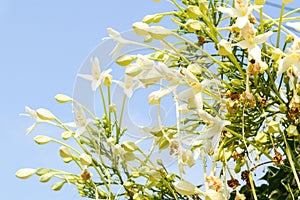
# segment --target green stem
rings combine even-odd
[[[281,135],[283,136],[284,142],[286,146],[285,152],[286,150],[286,155],[291,166],[292,172],[293,170],[294,177],[296,181],[299,191],[300,189],[300,183],[298,175],[296,170],[295,167],[293,159],[292,160],[291,150],[286,138],[285,134],[282,131]]]
[[[165,44],[180,56],[182,59],[183,60],[184,60],[189,66],[190,62],[186,57],[185,59],[185,55],[184,57],[180,52],[178,52],[176,48],[173,48],[175,47],[166,41],[167,40],[162,39],[161,41]]]
[[[251,188],[251,189],[253,196],[254,200],[258,200],[257,197],[254,184],[253,178],[251,172],[250,172],[248,176],[249,176],[249,180]]]
[[[280,18],[278,28],[277,36],[277,40],[276,47],[279,48],[280,44],[280,40],[281,32],[282,22],[284,10],[285,5],[282,1],[282,5],[280,13]]]
[[[100,94],[102,101],[104,112],[106,116],[107,117],[108,117],[107,112],[106,104],[104,95],[103,90],[101,84],[99,87]]]
[[[62,145],[72,150],[78,154],[79,156],[80,154],[80,152],[78,150],[71,146],[58,140],[52,138],[52,141]]]

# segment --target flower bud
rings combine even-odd
[[[37,169],[35,173],[39,176],[43,175],[47,173],[51,172],[51,169],[47,168],[40,168],[38,169]]]
[[[191,183],[187,181],[183,180],[179,180],[181,181],[178,181],[173,184],[175,189],[179,194],[184,195],[191,195],[200,193],[199,189]]]
[[[254,0],[254,4],[257,5],[264,5],[266,0]]]
[[[287,35],[285,41],[287,43],[291,43],[294,39],[295,38],[291,35]]]
[[[81,164],[86,165],[87,165],[87,166],[92,164],[93,161],[91,156],[85,153],[84,153],[80,155],[80,160]]]
[[[120,65],[121,66],[126,66],[130,64],[132,62],[137,58],[137,56],[131,55],[123,55],[119,57],[116,61],[116,63]]]
[[[41,145],[46,144],[52,140],[53,139],[47,136],[39,135],[35,137],[34,140],[37,144]]]
[[[61,148],[60,146],[59,152],[61,157],[63,158],[67,158],[72,157],[72,155],[70,149],[67,147],[62,146]]]
[[[294,136],[298,136],[299,134],[299,133],[296,126],[295,126],[291,124],[292,125],[288,125],[290,126],[286,129],[287,133],[287,134],[289,137]]]
[[[112,82],[112,76],[110,74],[106,74],[108,75],[104,76],[103,80],[103,84],[108,87],[111,86]]]
[[[113,137],[109,137],[107,140],[107,142],[108,146],[112,146],[115,145],[115,139]]]
[[[113,104],[109,105],[109,112],[112,113],[116,112],[117,108],[116,109],[116,104]]]
[[[135,76],[136,76],[142,72],[142,70],[141,66],[133,65],[129,65],[126,69],[125,71],[126,75],[134,77]]]
[[[272,121],[268,123],[268,132],[271,133],[279,133],[280,132],[279,123],[275,121]]]
[[[19,178],[24,179],[26,179],[30,177],[37,172],[35,171],[37,170],[30,168],[24,168],[19,170],[18,170],[15,175]]]
[[[197,6],[189,5],[186,9],[187,14],[190,18],[195,19],[197,19],[200,15],[201,17],[201,11],[199,7]]]
[[[195,32],[202,29],[203,26],[202,25],[198,20],[190,19],[185,23],[187,24],[185,24],[188,31],[191,32]]]
[[[222,39],[218,44],[217,47],[218,45],[218,53],[222,56],[227,56],[233,53],[232,52],[231,42],[225,41],[227,40]]]
[[[36,112],[39,118],[43,120],[52,120],[56,119],[54,115],[48,110],[43,108],[40,108],[36,110]]]
[[[69,131],[64,131],[66,132],[63,132],[61,136],[62,138],[62,139],[66,140],[73,136],[73,132]]]
[[[63,186],[65,183],[65,181],[61,181],[63,182],[57,182],[52,185],[51,189],[55,191],[59,191]]]
[[[149,34],[147,30],[149,27],[149,25],[143,22],[137,22],[133,23],[132,27],[135,32],[137,35],[144,36],[149,35]]]
[[[152,36],[151,37],[158,40],[163,39],[168,36],[172,33],[171,31],[161,26],[153,26],[148,28],[147,29],[148,33]]]
[[[268,139],[265,133],[263,132],[258,132],[254,139],[256,139],[254,140],[260,143],[265,143],[269,140]]]
[[[132,152],[133,152],[138,149],[137,145],[133,142],[129,141],[125,141],[125,143],[124,141],[122,145],[121,145],[125,151]]]
[[[39,181],[42,182],[47,182],[56,174],[52,172],[49,173],[47,173],[40,176]]]
[[[152,23],[156,23],[160,22],[164,15],[160,14],[156,14],[152,15],[147,15],[143,18],[142,22],[149,24]]]
[[[69,102],[74,100],[70,97],[66,95],[62,94],[57,94],[55,97],[56,101],[60,103],[64,103]]]

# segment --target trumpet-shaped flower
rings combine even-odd
[[[231,8],[219,7],[218,10],[223,13],[227,14],[231,17],[236,17],[236,26],[240,29],[241,29],[246,25],[248,21],[248,17],[251,12],[252,12],[253,8],[252,6],[248,6],[248,0],[235,0],[235,8]]]
[[[113,57],[111,58],[116,58],[118,55],[122,47],[128,44],[131,44],[135,42],[128,40],[127,40],[123,38],[119,32],[111,28],[107,28],[108,34],[109,32],[109,37],[114,40],[117,44],[111,52],[110,55]]]
[[[283,59],[279,60],[279,63],[277,75],[279,75],[286,71],[291,67],[292,69],[293,74],[297,76],[298,78],[300,75],[300,38],[295,38],[293,44],[289,50],[288,48],[287,54]]]
[[[93,91],[97,91],[96,90],[99,86],[101,84],[102,80],[108,77],[112,77],[111,76],[109,73],[113,70],[109,69],[106,70],[102,72],[101,73],[99,61],[97,57],[94,58],[91,58],[90,62],[91,60],[92,75],[88,74],[78,74],[78,76],[87,80],[90,80],[91,82],[91,86]]]
[[[44,122],[46,121],[41,119],[40,119],[37,114],[36,111],[27,106],[26,105],[25,110],[28,113],[26,114],[21,114],[19,115],[28,116],[34,119],[35,120],[34,124],[33,124],[28,128],[26,130],[26,134],[28,134],[33,131],[33,130],[39,123]]]

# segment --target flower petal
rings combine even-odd
[[[218,7],[218,11],[224,13],[224,14],[228,14],[229,16],[233,17],[234,13],[233,15],[233,9],[232,8]]]
[[[244,28],[248,21],[248,15],[246,15],[244,16],[238,17],[236,21],[236,24],[239,29],[240,29]]]
[[[266,33],[255,36],[254,41],[254,43],[259,44],[266,42],[268,39],[273,33],[272,31],[270,31],[266,32]]]
[[[91,81],[93,80],[93,76],[89,74],[78,74],[77,76],[84,79]]]

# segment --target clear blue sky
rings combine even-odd
[[[172,5],[165,1],[156,3],[151,0],[118,0],[112,1],[90,0],[85,1],[73,0],[51,0],[46,1],[36,0],[0,0],[0,66],[2,70],[2,76],[0,80],[1,98],[0,97],[1,115],[0,119],[2,142],[0,148],[1,152],[0,171],[1,181],[0,185],[1,199],[18,200],[76,200],[81,199],[76,192],[76,188],[66,185],[61,192],[52,192],[50,183],[39,183],[37,177],[24,180],[17,179],[14,174],[19,169],[25,167],[51,167],[68,169],[59,158],[57,145],[38,146],[33,141],[33,137],[38,134],[51,134],[58,138],[61,133],[47,127],[43,127],[25,137],[25,129],[32,124],[31,120],[19,116],[19,112],[23,114],[25,105],[35,108],[44,107],[54,111],[58,116],[62,116],[67,121],[72,121],[71,105],[60,105],[55,102],[53,97],[58,93],[72,94],[74,80],[81,64],[92,49],[98,45],[103,37],[107,36],[106,27],[112,27],[120,31],[129,30],[133,22],[141,20],[144,15],[173,9]],[[299,7],[299,2],[294,5]]]

